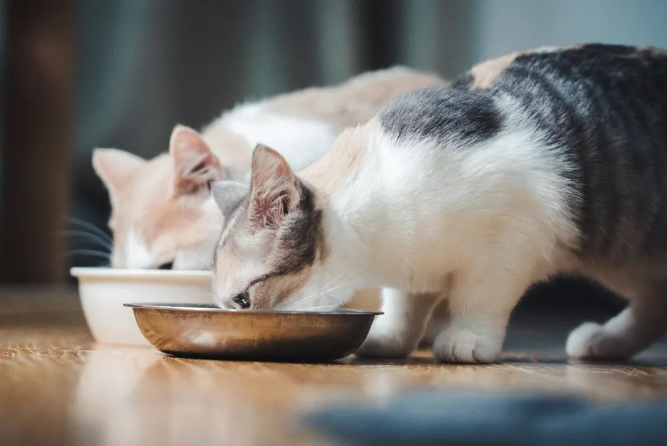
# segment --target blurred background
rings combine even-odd
[[[170,131],[177,122],[199,128],[236,103],[314,85],[337,83],[361,72],[399,64],[436,72],[451,80],[477,62],[512,51],[545,45],[561,45],[592,41],[667,47],[667,2],[658,0],[637,2],[617,0],[502,1],[466,0],[247,0],[243,1],[203,0],[2,0],[0,10],[0,173],[0,283],[66,282],[69,265],[101,265],[101,259],[66,255],[68,251],[87,247],[65,236],[72,216],[107,230],[109,207],[107,193],[90,166],[93,147],[117,147],[148,158],[166,150]],[[592,287],[565,283],[550,294],[591,294]]]

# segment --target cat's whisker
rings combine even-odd
[[[319,298],[324,297],[328,294],[332,292],[348,286],[352,284],[354,282],[350,281],[346,281],[348,282],[343,282],[335,286],[333,286],[325,290],[322,290],[315,295],[314,297],[318,297]],[[302,301],[297,302],[297,304],[301,305],[306,302]]]
[[[342,273],[326,285],[321,288],[318,292],[319,295],[330,293],[343,287],[347,286],[352,282],[343,280]]]
[[[209,297],[213,298],[214,297],[214,293],[212,292],[205,292],[201,293],[198,293],[193,295],[200,296]]]
[[[305,309],[299,311],[310,312],[314,312],[331,311],[336,309],[337,308],[336,306],[328,305],[329,306],[324,306],[316,307]]]
[[[295,307],[302,305],[307,302],[308,302],[317,298],[321,295],[318,290],[318,292],[313,293],[306,296],[298,301],[291,304],[284,309],[288,311],[295,309]]]
[[[69,230],[65,231],[62,231],[58,234],[62,236],[80,237],[85,239],[91,242],[94,242],[100,246],[112,251],[112,246],[104,239],[95,233],[78,230]]]
[[[342,288],[348,286],[354,282],[350,281],[342,280],[343,281],[338,281],[340,282],[336,284],[332,284],[329,288],[322,291],[320,292],[325,294]]]
[[[291,310],[296,309],[296,308],[321,297],[327,294],[321,291],[317,292],[309,295],[303,298],[298,301],[291,304],[285,309],[287,310]]]
[[[83,220],[73,217],[65,217],[66,220],[73,224],[77,224],[83,227],[88,229],[94,233],[105,239],[109,243],[113,243],[113,239],[112,236],[96,226]]]
[[[335,284],[342,278],[342,272],[328,283],[324,285],[320,288],[314,293],[309,295],[290,305],[285,309],[290,310],[298,305],[302,305],[307,302],[311,301],[335,290],[345,286],[349,283],[344,282],[339,284]]]
[[[209,272],[213,273],[213,266],[211,262],[208,262],[203,259],[197,252],[193,251],[193,253]]]
[[[340,278],[342,274],[338,274],[340,275],[327,284],[324,285],[314,292],[293,303],[286,308],[286,310],[292,310],[296,305],[301,305],[311,300],[313,300],[321,296],[324,288],[330,285]]]
[[[348,283],[343,282],[336,286],[332,286],[327,289],[319,291],[317,294],[317,297],[323,297],[339,289],[343,288],[348,285],[350,284]]]
[[[65,258],[79,255],[83,255],[93,257],[98,257],[103,258],[110,261],[111,254],[107,252],[100,251],[91,249],[75,249],[63,254],[62,258]]]
[[[200,308],[207,307],[214,303],[215,303],[212,298],[212,296],[202,296],[205,297],[211,297],[211,301],[209,302],[204,302],[188,304],[191,306],[196,308]]]

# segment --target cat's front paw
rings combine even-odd
[[[488,363],[495,362],[500,355],[502,346],[502,339],[498,339],[475,332],[469,329],[457,327],[451,327],[439,335],[436,339],[433,348],[434,355],[440,362],[455,363],[465,363],[469,364],[480,363]]]
[[[569,357],[576,359],[625,359],[629,354],[624,345],[623,340],[606,331],[603,325],[591,322],[586,322],[571,332],[566,343],[566,351]]]

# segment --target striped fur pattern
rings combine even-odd
[[[318,216],[317,229],[292,233],[292,243],[263,233],[262,249],[272,253],[272,264],[263,263],[257,271],[281,271],[281,264],[305,246],[317,246],[320,254],[304,258],[298,282],[289,274],[271,274],[272,286],[281,291],[281,280],[291,283],[291,294],[267,297],[271,290],[263,289],[264,308],[309,308],[343,304],[355,289],[383,285],[383,316],[379,318],[359,353],[363,355],[397,357],[409,355],[423,335],[434,308],[446,305],[447,322],[434,324],[434,355],[442,361],[467,363],[495,361],[501,352],[507,321],[518,300],[531,285],[561,273],[583,274],[630,299],[627,309],[603,325],[586,323],[571,333],[566,346],[571,357],[604,359],[632,357],[667,331],[667,53],[657,49],[591,44],[567,48],[546,48],[510,55],[479,65],[450,87],[412,91],[392,101],[369,123],[338,138],[324,158],[297,174],[284,170],[300,184],[299,193],[312,197],[311,208],[284,209],[284,225]],[[229,224],[217,249],[217,256],[247,271],[246,259],[235,257],[224,242],[243,233],[245,246],[260,246],[251,227],[239,218]],[[251,306],[256,305],[250,278],[244,277],[223,286],[217,281],[213,284],[220,302],[231,302],[235,293],[246,292]],[[281,197],[281,190],[272,190],[272,196]],[[274,233],[287,228],[279,224]]]
[[[572,198],[572,210],[580,231],[579,254],[590,259],[603,259],[616,265],[621,265],[647,257],[658,260],[667,256],[667,175],[667,53],[653,48],[637,48],[624,46],[586,45],[565,51],[551,51],[518,56],[486,91],[493,97],[509,96],[518,102],[518,107],[544,136],[544,143],[562,152],[572,167],[569,176],[577,189],[578,199]]]

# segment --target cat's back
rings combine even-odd
[[[411,92],[399,98],[383,110],[380,117],[383,129],[401,140],[430,139],[439,150],[474,150],[485,145],[476,144],[500,135],[517,134],[531,135],[530,149],[524,158],[528,159],[536,153],[545,161],[543,168],[556,172],[570,184],[563,198],[567,204],[570,217],[576,224],[580,233],[579,254],[584,257],[609,260],[616,265],[644,256],[665,258],[667,243],[667,52],[654,48],[591,44],[568,48],[548,48],[512,54],[478,65],[449,88]],[[518,146],[504,143],[494,145],[498,159],[514,159],[520,173],[535,168],[517,156]]]
[[[467,75],[455,83],[457,87],[477,90],[510,91],[511,85],[526,88],[525,82],[532,84],[538,82],[574,85],[578,83],[583,83],[599,89],[607,89],[608,94],[622,88],[636,88],[635,94],[652,87],[646,82],[664,83],[667,72],[667,51],[652,47],[642,47],[600,44],[586,44],[570,47],[546,47],[520,52],[515,52],[474,66]]]
[[[337,85],[322,87],[313,87],[281,95],[266,101],[265,105],[269,111],[288,115],[320,119],[331,124],[340,130],[367,122],[386,104],[395,97],[401,94],[415,89],[442,86],[446,84],[443,79],[431,73],[423,72],[403,67],[392,68],[363,73]]]
[[[667,140],[667,134],[657,134],[656,129],[663,128],[667,118],[667,52],[656,48],[595,44],[588,44],[569,48],[547,48],[512,54],[478,65],[455,84],[456,88],[486,93],[495,97],[509,98],[517,104],[520,111],[533,120],[536,124],[553,142],[572,145],[588,141],[592,147],[604,145],[622,146],[631,140],[635,144],[662,146]]]
[[[667,245],[667,52],[655,48],[592,44],[566,49],[553,49],[520,54],[489,70],[489,66],[473,69],[461,88],[481,91],[494,96],[510,98],[543,136],[544,142],[565,157],[571,166],[569,175],[580,199],[572,205],[572,212],[582,234],[579,252],[584,257],[610,260],[615,264],[622,264],[644,256],[664,258]]]
[[[635,47],[615,45],[589,44],[570,48],[544,48],[523,52],[517,52],[479,64],[449,87],[411,91],[397,98],[381,111],[380,117],[385,129],[403,137],[422,138],[452,137],[469,142],[467,136],[473,134],[486,139],[500,130],[505,118],[514,118],[510,114],[520,113],[538,127],[553,143],[574,144],[587,140],[594,145],[606,143],[602,139],[607,138],[614,143],[626,143],[630,136],[639,136],[640,127],[664,128],[667,121],[667,51],[649,47]],[[667,136],[653,133],[645,134],[641,143],[652,144],[667,142]],[[502,106],[509,102],[516,106],[511,109]]]

